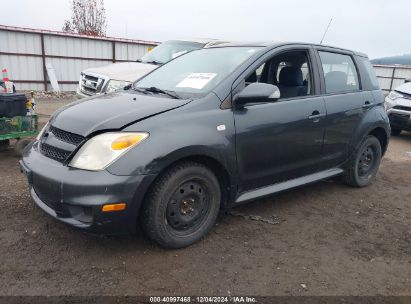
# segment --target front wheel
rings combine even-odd
[[[343,179],[346,184],[356,187],[361,187],[368,186],[374,180],[379,168],[380,163],[382,154],[381,147],[379,140],[375,137],[370,135],[371,136],[367,136],[351,159],[350,163],[343,176]]]
[[[212,171],[205,166],[201,164],[193,162],[184,162],[176,165],[169,169],[159,177],[148,194],[148,197],[144,204],[141,219],[143,228],[149,237],[163,247],[168,248],[181,248],[195,243],[207,234],[214,224],[220,209],[221,191],[218,180]]]

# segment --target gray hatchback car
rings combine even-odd
[[[27,148],[20,164],[29,181],[32,196],[36,204],[47,213],[58,220],[80,229],[101,233],[115,233],[134,232],[140,222],[147,234],[162,246],[174,248],[187,246],[199,240],[212,228],[220,210],[301,185],[340,175],[345,183],[357,187],[367,186],[375,179],[382,156],[387,148],[390,132],[389,121],[384,108],[384,96],[379,87],[367,55],[339,48],[297,43],[279,43],[271,44],[250,43],[246,44],[229,44],[193,51],[177,58],[160,67],[124,90],[76,102],[55,113],[36,141]]]

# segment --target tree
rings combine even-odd
[[[107,26],[106,21],[104,5],[104,0],[72,0],[72,16],[70,20],[65,20],[62,30],[65,32],[76,32],[82,34],[93,36],[105,36]]]

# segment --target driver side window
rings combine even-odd
[[[255,82],[266,83],[275,85],[279,88],[281,95],[280,99],[293,98],[310,95],[312,95],[312,87],[311,68],[308,59],[308,54],[304,51],[290,51],[275,56],[261,65],[246,77],[244,85],[246,86]]]
[[[261,82],[261,79],[262,73],[266,64],[267,63],[264,63],[252,73],[245,79],[245,86],[249,85],[249,84],[257,82]]]

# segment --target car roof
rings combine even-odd
[[[164,41],[167,42],[172,42],[170,41],[177,42],[179,41],[184,42],[191,42],[195,43],[202,44],[202,48],[206,48],[217,45],[228,43],[228,41],[211,38],[192,38],[188,39],[175,39]]]
[[[208,43],[221,41],[223,41],[218,39],[212,38],[190,38],[186,39],[171,39],[167,41],[177,41],[192,42],[204,44],[208,44]],[[224,41],[222,42],[226,42],[228,41]]]
[[[219,45],[210,46],[210,48],[227,47],[268,47],[272,48],[281,46],[286,45],[309,45],[313,46],[318,47],[333,49],[337,51],[351,52],[356,55],[364,57],[368,57],[366,54],[359,52],[351,50],[333,46],[320,44],[309,43],[299,42],[284,42],[262,41],[252,41],[250,42],[230,42],[218,44]]]

